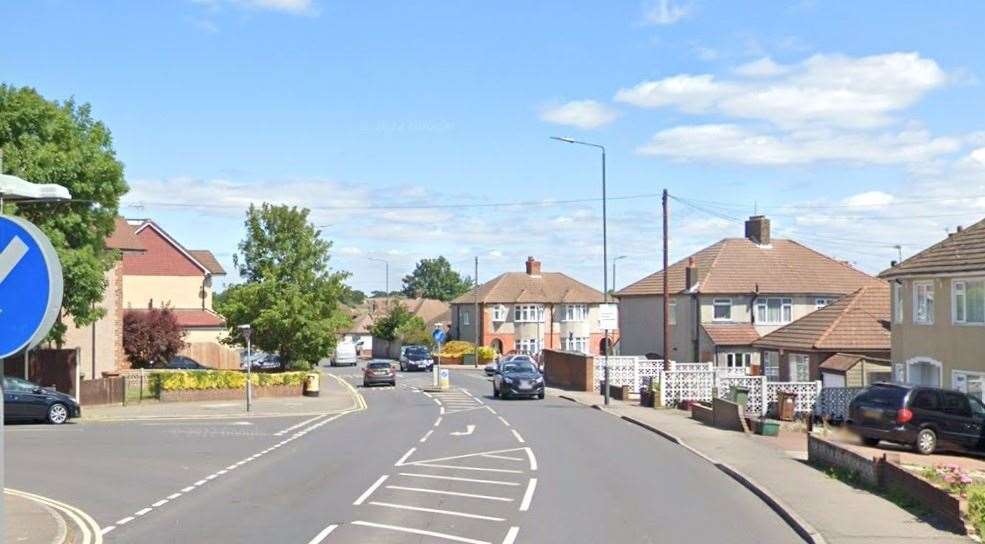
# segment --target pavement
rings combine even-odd
[[[7,488],[4,494],[4,520],[6,531],[6,543],[11,544],[101,544],[101,530],[94,520],[82,511],[72,506],[46,497]]]
[[[691,451],[695,456],[718,468],[752,490],[791,524],[806,541],[848,544],[867,542],[891,544],[970,542],[969,538],[936,528],[933,521],[920,519],[880,496],[852,487],[830,477],[806,463],[797,449],[791,450],[791,439],[783,440],[722,430],[706,426],[690,418],[688,413],[680,410],[646,408],[635,404],[611,400],[609,406],[602,406],[602,397],[595,393],[573,392],[548,388],[549,395],[568,399],[647,428],[666,439],[667,443],[680,445],[680,451]]]
[[[611,416],[555,397],[542,400],[494,400],[488,378],[477,372],[452,372],[450,391],[427,394],[430,374],[400,373],[397,387],[362,388],[358,367],[326,370],[354,386],[357,409],[333,414],[236,418],[83,421],[65,426],[16,426],[7,433],[7,477],[9,485],[77,505],[98,522],[105,542],[173,543],[178,542],[395,543],[456,542],[469,544],[655,542],[791,543],[801,540],[786,522],[749,490],[689,452],[635,425],[614,424]]]

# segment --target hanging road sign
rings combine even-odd
[[[39,228],[22,218],[0,215],[0,360],[27,348],[34,347],[47,335],[57,317],[62,302],[63,290],[62,268],[54,248],[49,240]]]

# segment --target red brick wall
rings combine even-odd
[[[543,355],[544,370],[546,383],[551,386],[580,391],[594,392],[594,357],[585,355],[552,350],[544,350]]]

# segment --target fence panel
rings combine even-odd
[[[725,399],[729,394],[732,386],[749,389],[749,394],[746,406],[746,413],[750,415],[764,415],[766,412],[766,403],[764,402],[765,386],[766,382],[764,376],[756,376],[738,375],[734,373],[722,373],[717,376],[718,397]]]
[[[122,403],[124,399],[124,394],[125,378],[121,376],[117,377],[88,380],[80,381],[80,388],[79,401],[82,406],[105,404],[115,404]]]
[[[693,401],[710,402],[712,398],[712,393],[715,383],[715,372],[702,370],[692,371],[681,371],[673,370],[661,372],[661,385],[660,392],[662,404],[666,406],[689,400]]]
[[[777,392],[782,391],[789,393],[793,393],[797,395],[795,403],[795,412],[801,414],[809,414],[813,412],[816,400],[822,389],[822,385],[820,381],[815,382],[767,382],[766,390],[767,400],[767,406],[773,406],[777,401]]]
[[[856,396],[867,389],[866,387],[828,387],[822,389],[814,406],[814,415],[820,417],[825,417],[835,420],[847,420],[849,404]]]
[[[631,356],[609,356],[608,360],[609,374],[609,384],[615,386],[629,386],[633,392],[638,392],[646,381],[658,375],[663,368],[664,362],[660,360],[653,360]],[[601,391],[601,384],[604,378],[605,357],[594,357],[595,391]]]

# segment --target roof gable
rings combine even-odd
[[[985,271],[985,219],[946,238],[903,261],[895,266],[880,273],[880,278],[890,278],[926,274],[974,272]]]
[[[203,276],[210,273],[208,269],[195,259],[189,252],[162,229],[150,220],[135,228],[137,238],[144,247],[145,252],[134,254],[124,254],[123,259],[123,275],[188,276]]]

